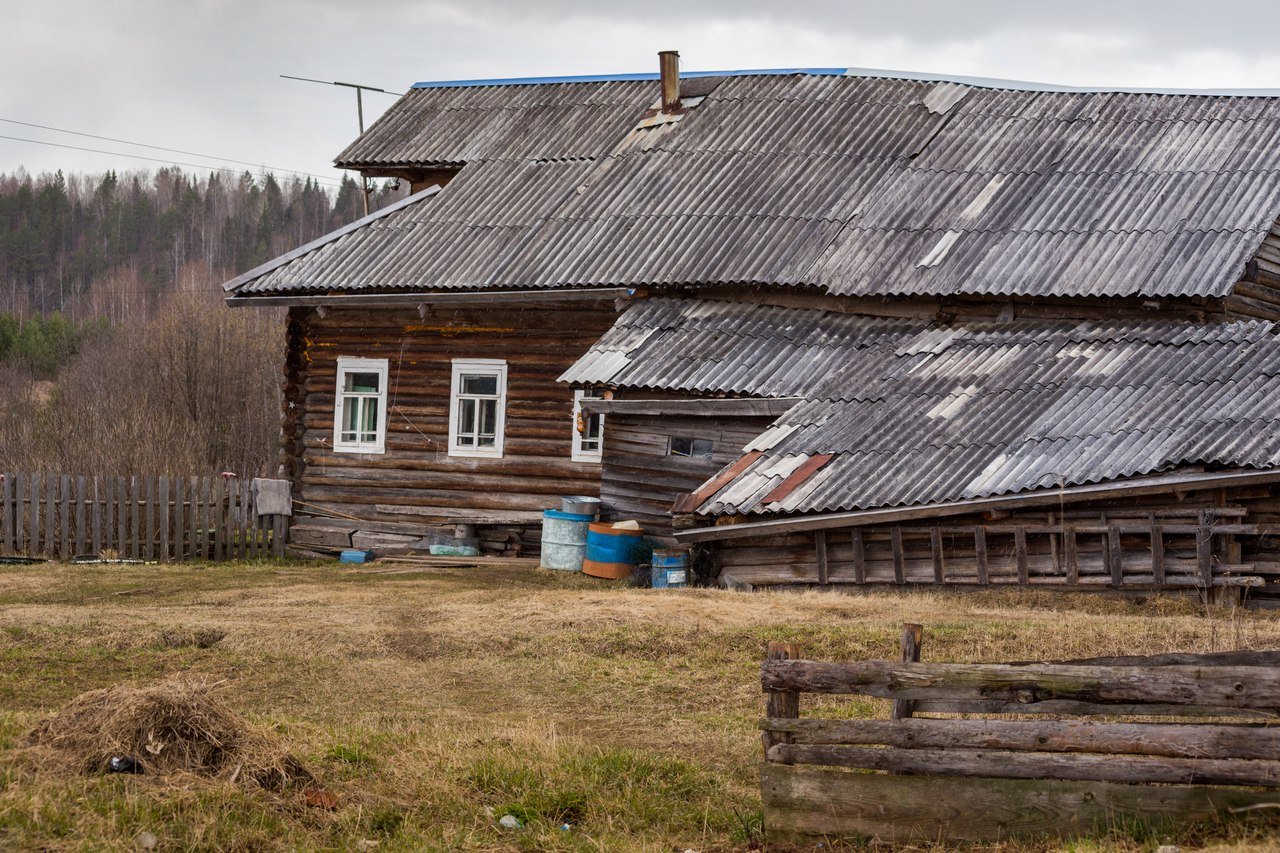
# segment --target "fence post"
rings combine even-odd
[[[914,623],[904,623],[900,639],[901,660],[905,663],[917,663],[920,659],[923,631],[923,625]],[[909,718],[913,715],[916,704],[914,700],[894,700],[892,705],[891,718],[896,720]]]
[[[783,690],[781,691],[768,691],[766,705],[766,717],[770,719],[780,718],[787,719],[799,719],[799,691]],[[766,660],[771,661],[800,659],[799,647],[797,643],[776,641],[769,641],[767,649]],[[790,743],[794,739],[790,733],[767,731],[763,733],[763,744],[766,757],[770,747],[779,743]]]

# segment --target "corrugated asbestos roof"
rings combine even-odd
[[[847,295],[971,294],[1224,296],[1280,213],[1280,97],[990,89],[957,82],[801,73],[702,77],[687,82],[703,98],[676,122],[638,126],[659,97],[655,80],[634,80],[414,88],[337,159],[345,167],[462,167],[441,192],[342,236],[235,288],[237,295],[362,290],[653,286],[712,284],[808,285]]]
[[[704,514],[804,513],[935,503],[1112,480],[1192,465],[1263,467],[1280,465],[1280,340],[1272,323],[1258,321],[1208,325],[1168,323],[1031,323],[943,325],[737,303],[655,300],[633,307],[562,379],[581,383],[806,397],[745,450],[764,454],[695,510]],[[813,456],[833,456],[779,502],[764,498]]]

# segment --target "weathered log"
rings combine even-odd
[[[790,660],[765,662],[762,669],[762,686],[767,691],[788,690],[817,693],[855,693],[893,699],[998,700],[1029,706],[1049,700],[1070,700],[1101,704],[1145,703],[1200,705],[1271,710],[1280,708],[1280,672],[1264,667],[1217,667],[1167,666],[1155,671],[1145,667],[1109,667],[1049,665],[1020,667],[1001,664],[898,663],[882,660],[842,663]]]
[[[769,693],[766,703],[766,715],[771,718],[799,718],[799,693],[793,690],[781,689]],[[767,648],[767,659],[771,661],[784,661],[796,659],[800,655],[798,644],[776,641],[770,641]],[[766,753],[772,746],[789,741],[789,737],[784,734],[778,736],[766,731],[763,736],[763,743]]]
[[[881,770],[910,775],[936,774],[949,776],[1115,782],[1128,784],[1145,783],[1237,785],[1280,788],[1280,762],[1259,760],[1192,759],[1150,756],[1123,756],[1080,753],[1006,752],[978,749],[905,749],[885,747],[780,743],[768,748],[768,761],[785,764],[808,764]]]
[[[999,750],[1147,755],[1179,758],[1260,759],[1280,761],[1280,728],[1248,725],[1095,722],[1086,720],[974,720],[912,718],[895,720],[763,719],[759,725],[765,731],[789,733],[794,744],[884,745],[905,749],[985,748]]]
[[[900,638],[900,644],[901,658],[904,663],[914,663],[920,660],[923,635],[923,625],[914,623],[905,623]],[[895,720],[901,720],[911,717],[916,703],[910,700],[894,700],[891,711],[891,717]]]
[[[1149,822],[1166,828],[1170,823],[1203,819],[1227,810],[1276,801],[1276,792],[1192,786],[1133,786],[1114,783],[876,775],[832,769],[765,764],[760,771],[766,834],[772,842],[799,836],[864,836],[900,842],[915,841],[936,844],[939,839],[990,841],[1019,837],[1080,837],[1107,831],[1118,824],[1137,825]]]

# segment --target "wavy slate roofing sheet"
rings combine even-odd
[[[561,380],[629,387],[806,398],[777,420],[769,432],[748,447],[764,454],[695,510],[709,515],[821,512],[955,501],[1047,487],[1077,485],[1164,471],[1187,464],[1268,468],[1280,462],[1280,339],[1273,324],[1259,321],[1208,325],[1165,323],[1040,323],[943,325],[738,303],[657,299],[632,307]],[[824,453],[834,457],[780,502],[763,499],[806,460]]]
[[[962,294],[1224,296],[1280,214],[1280,98],[1254,95],[1047,91],[1040,87],[849,75],[827,71],[745,74],[692,80],[706,97],[674,123],[640,129],[637,124],[659,95],[655,79],[443,86],[412,89],[337,159],[347,167],[462,167],[443,190],[234,287],[236,293],[726,284],[807,285],[846,295]]]

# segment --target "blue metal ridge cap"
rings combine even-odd
[[[813,76],[840,76],[904,80],[922,82],[947,82],[979,88],[1036,92],[1222,96],[1227,97],[1280,97],[1280,88],[1203,88],[1120,86],[1082,86],[929,72],[847,67],[797,67],[793,68],[681,71],[681,78],[802,75]],[[661,79],[657,72],[574,75],[416,82],[412,89],[455,88],[625,81],[648,81]]]
[[[411,87],[415,89],[480,87],[489,86],[555,84],[562,83],[616,82],[659,80],[661,76],[656,72],[637,72],[631,73],[575,75],[511,78],[495,78],[447,81],[427,81],[414,83]],[[842,68],[780,68],[776,69],[750,69],[711,71],[681,71],[681,78],[754,76],[804,75],[813,76],[844,76],[850,69]]]

